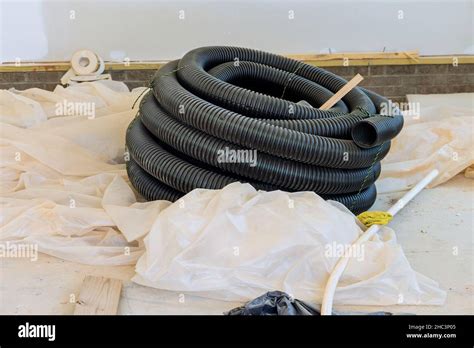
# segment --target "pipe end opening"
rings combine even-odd
[[[359,147],[364,148],[372,148],[378,144],[378,136],[376,127],[371,123],[362,121],[354,125],[352,129],[351,134],[353,140]]]

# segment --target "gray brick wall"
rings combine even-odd
[[[397,102],[406,101],[406,94],[430,94],[451,93],[474,92],[474,64],[464,64],[456,67],[449,65],[403,65],[369,66],[327,67],[326,69],[347,79],[351,78],[359,72],[364,78],[360,85],[385,96]],[[0,72],[0,89],[7,89],[13,87],[20,90],[35,87],[49,90],[53,90],[64,72]],[[128,70],[124,71],[110,71],[105,73],[111,73],[114,80],[123,81],[131,88],[147,85],[154,72],[153,70]]]
[[[406,94],[433,94],[474,92],[474,64],[463,64],[456,67],[449,65],[400,65],[348,67],[328,67],[327,69],[347,79],[352,78],[355,74],[360,73],[364,78],[360,85],[389,98],[394,101],[399,102],[406,101]]]
[[[19,90],[22,90],[30,88],[40,88],[48,90],[53,90],[58,83],[64,72],[50,71],[52,72],[0,72],[0,89],[7,89],[13,87]]]

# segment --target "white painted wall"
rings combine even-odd
[[[317,0],[271,1],[244,0],[224,1],[200,0],[176,1],[150,0],[84,0],[80,1],[62,0],[1,0],[1,23],[0,28],[1,44],[0,61],[7,62],[19,58],[23,61],[60,61],[69,60],[73,52],[82,48],[88,48],[97,52],[107,60],[121,60],[126,57],[132,60],[166,60],[180,57],[191,48],[206,45],[238,45],[281,53],[312,53],[327,52],[329,47],[334,52],[390,50],[407,50],[418,49],[425,55],[474,53],[473,32],[474,7],[472,0],[416,1],[370,1],[366,0],[340,1]],[[184,19],[179,18],[180,10],[184,11]],[[292,12],[295,19],[290,19]]]

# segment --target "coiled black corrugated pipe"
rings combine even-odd
[[[138,115],[127,130],[126,143],[131,156],[126,167],[132,184],[147,199],[164,199],[174,201],[195,188],[219,189],[235,181],[248,182],[260,190],[313,191],[325,198],[339,201],[355,213],[367,210],[376,199],[375,181],[380,173],[380,161],[389,151],[391,139],[399,133],[403,125],[403,117],[397,112],[390,115],[379,115],[380,110],[388,100],[372,92],[359,88],[354,88],[330,110],[319,110],[320,106],[348,82],[325,70],[274,54],[244,48],[230,47],[203,47],[188,52],[181,60],[168,63],[157,72],[152,80],[151,89],[142,100]]]

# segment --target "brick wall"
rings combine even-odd
[[[355,74],[359,73],[365,78],[359,85],[365,87],[390,99],[395,102],[399,102],[406,101],[406,94],[428,94],[461,93],[474,92],[474,64],[465,64],[456,66],[448,65],[401,65],[346,67],[329,67],[326,69],[347,79],[352,78]]]
[[[66,73],[62,71],[52,71],[48,72],[0,72],[0,89],[7,89],[13,87],[19,90],[23,90],[29,88],[39,88],[52,91],[59,82],[61,77]],[[119,81],[124,81],[130,89],[146,85],[154,72],[153,70],[128,70],[126,71],[106,71],[103,73],[110,73],[113,79]]]
[[[389,98],[396,102],[405,101],[406,94],[429,94],[452,93],[474,92],[474,64],[463,64],[456,67],[449,65],[403,65],[369,66],[327,67],[326,69],[347,79],[351,78],[359,72],[364,78],[360,85],[372,90]],[[53,90],[64,72],[0,72],[0,89],[7,89],[13,87],[20,90],[35,87],[49,90]],[[131,88],[146,86],[154,71],[150,70],[128,70],[124,71],[110,71],[114,80],[123,81]]]

